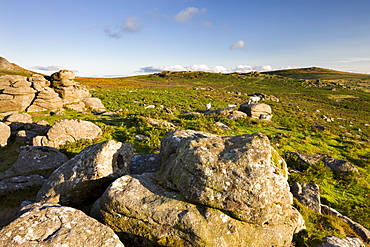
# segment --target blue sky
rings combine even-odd
[[[247,72],[253,70],[272,70],[284,68],[294,68],[314,66],[354,72],[370,73],[370,0],[227,0],[137,0],[133,1],[117,0],[0,0],[0,56],[25,68],[48,74],[52,73],[60,69],[74,70],[78,76],[121,76],[151,73],[163,70],[201,70],[215,72]]]

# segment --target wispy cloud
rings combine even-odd
[[[253,71],[269,71],[273,70],[271,66],[269,65],[256,66],[244,65],[239,65],[232,69],[229,69],[225,67],[220,65],[214,66],[209,66],[205,64],[193,64],[195,65],[187,66],[178,65],[164,66],[150,66],[139,68],[141,69],[137,72],[144,73],[155,73],[165,71],[201,71],[217,73],[229,73],[238,72],[247,73]]]
[[[231,50],[240,49],[244,49],[245,47],[245,42],[241,40],[237,41],[234,45],[233,43],[229,48]]]
[[[64,69],[62,66],[54,65],[51,65],[47,66],[35,66],[31,67],[31,70],[35,70],[48,71],[58,71]]]
[[[200,14],[205,13],[207,9],[205,8],[200,9],[195,7],[187,7],[186,9],[182,10],[176,15],[175,15],[174,19],[179,22],[185,23],[189,21],[195,17],[196,16]]]
[[[117,25],[109,25],[105,26],[104,31],[107,36],[113,38],[121,38],[124,33],[133,33],[138,32],[141,30],[142,26],[141,24],[137,23],[137,18],[135,17],[128,17],[121,25],[115,24]]]
[[[337,63],[346,63],[361,62],[370,61],[370,58],[366,58],[362,57],[364,58],[349,58],[341,60],[334,61]]]

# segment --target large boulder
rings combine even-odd
[[[233,137],[222,137],[197,131],[173,131],[162,139],[161,156],[161,170],[156,173],[144,173],[140,175],[126,175],[116,180],[93,206],[92,215],[111,227],[125,241],[131,245],[158,246],[290,246],[293,234],[304,228],[303,218],[292,206],[293,199],[287,181],[287,170],[285,162],[271,146],[266,136],[261,134],[245,135]]]
[[[261,119],[270,120],[272,116],[272,111],[270,106],[266,104],[262,103],[251,104],[245,103],[241,105],[239,110],[246,113],[249,117]]]
[[[92,145],[86,148],[73,158],[61,166],[52,173],[37,194],[37,200],[58,203],[64,205],[77,205],[88,199],[93,200],[99,197],[104,191],[107,186],[113,181],[124,174],[129,172],[129,165],[133,156],[133,145],[130,143],[123,144],[115,141],[107,141],[98,144]]]
[[[11,135],[11,131],[10,127],[2,122],[0,122],[0,146],[2,147],[7,145],[7,142],[9,138]]]
[[[62,247],[67,246],[93,246],[116,247],[123,247],[124,245],[120,242],[118,238],[110,228],[102,224],[78,210],[68,207],[64,207],[57,204],[49,204],[32,204],[23,209],[21,215],[11,223],[0,230],[0,246],[58,246]]]
[[[64,163],[68,161],[68,158],[62,153],[58,150],[52,147],[34,146],[28,147],[24,146],[19,149],[19,155],[17,161],[7,170],[3,173],[0,174],[0,180],[11,177],[16,176],[38,174],[46,177],[50,175],[53,171]]]
[[[126,175],[116,180],[105,192],[101,198],[97,200],[92,209],[91,215],[111,227],[125,244],[131,246],[170,246],[174,247],[181,246],[241,246],[246,247],[251,246],[256,247],[261,246],[290,246],[294,222],[300,216],[297,211],[290,215],[291,219],[287,219],[284,225],[268,225],[252,224],[235,219],[224,211],[198,204],[189,203],[179,192],[164,189],[155,182],[155,175],[151,173],[145,173],[141,175]]]
[[[92,139],[99,138],[102,133],[101,129],[96,125],[90,122],[82,120],[76,119],[61,119],[56,122],[47,132],[46,136],[36,136],[33,140],[33,146],[48,146],[56,148],[69,142],[74,142],[78,140],[85,139]]]
[[[223,210],[237,219],[256,224],[267,225],[280,224],[292,211],[291,206],[293,198],[287,181],[287,167],[284,161],[272,147],[267,137],[258,133],[251,135],[245,135],[230,137],[222,137],[218,136],[205,138],[201,137],[190,139],[176,150],[176,154],[166,161],[158,177],[158,181],[164,181],[163,185],[171,189],[179,190],[187,200]],[[174,135],[170,132],[169,136]]]

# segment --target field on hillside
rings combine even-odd
[[[123,109],[119,117],[97,121],[102,121],[109,126],[116,128],[112,137],[119,140],[134,142],[138,152],[155,152],[159,148],[161,136],[174,128],[169,128],[149,125],[148,118],[165,120],[175,124],[176,128],[201,130],[221,135],[235,135],[258,132],[268,135],[273,145],[286,160],[291,169],[297,172],[290,175],[290,182],[315,182],[320,186],[322,202],[340,211],[369,228],[370,208],[370,145],[370,114],[370,98],[367,92],[368,80],[355,78],[341,79],[340,74],[327,80],[317,76],[312,78],[311,85],[307,87],[307,79],[304,80],[271,75],[262,75],[255,77],[238,73],[225,75],[200,72],[164,72],[157,74],[144,76],[100,80],[94,79],[81,79],[81,82],[93,89],[94,96],[101,98],[109,110]],[[207,103],[212,103],[212,109],[226,108],[228,104],[241,104],[247,102],[248,96],[257,93],[261,93],[278,98],[280,102],[265,100],[273,108],[273,117],[271,122],[253,119],[233,120],[217,115],[210,116],[202,113]],[[359,173],[347,177],[334,174],[326,167],[321,164],[305,168],[297,163],[289,152],[309,154],[322,154],[352,162],[359,169]],[[305,215],[309,234],[304,241],[311,244],[329,232],[342,237],[352,231],[334,220],[310,212]],[[140,142],[134,139],[135,134],[141,134],[150,137]],[[215,122],[221,122],[229,126],[233,130],[224,130],[216,125]],[[312,126],[324,126],[326,131],[315,130]],[[188,115],[183,113],[197,111],[200,115]],[[348,88],[348,85],[355,86],[359,89]],[[153,104],[155,108],[144,109]],[[326,121],[333,118],[333,122]],[[320,84],[315,83],[320,79]]]
[[[77,81],[87,86],[94,97],[100,98],[109,111],[117,111],[115,115],[107,116],[90,113],[78,113],[66,110],[66,116],[50,116],[46,114],[33,114],[34,121],[44,119],[52,123],[61,118],[80,118],[94,122],[103,129],[104,135],[101,140],[113,139],[123,142],[133,142],[137,153],[147,153],[158,152],[161,138],[169,131],[176,129],[193,129],[221,135],[236,135],[260,132],[267,135],[275,148],[286,160],[292,172],[289,179],[290,183],[312,181],[320,185],[322,202],[332,207],[370,229],[370,97],[368,93],[370,79],[365,76],[346,78],[341,73],[324,78],[320,73],[303,78],[291,72],[290,78],[281,75],[263,74],[256,76],[241,73],[223,74],[200,72],[163,72],[158,74],[120,78],[76,78]],[[204,114],[207,103],[211,103],[213,109],[225,108],[230,104],[239,105],[248,101],[248,96],[257,93],[262,93],[268,96],[265,103],[272,107],[273,116],[271,121],[247,118],[232,121],[225,116]],[[312,245],[324,236],[335,235],[343,237],[354,232],[334,218],[317,214],[296,202],[297,206],[305,217],[307,226],[307,235],[299,237],[296,242]],[[349,161],[358,168],[359,172],[348,176],[336,175],[321,163],[310,166],[299,165],[290,152],[296,152],[306,154],[321,154]],[[93,142],[79,142],[64,146],[61,150],[71,157]],[[173,126],[163,124],[153,124],[152,119],[170,122]],[[226,130],[218,126],[217,121],[226,124],[232,130]],[[0,166],[0,172],[10,165],[12,157],[7,163]],[[325,130],[321,131],[313,126],[322,126]],[[137,138],[140,134],[145,138]]]

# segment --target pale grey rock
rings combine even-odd
[[[356,172],[358,172],[358,169],[351,163],[347,161],[333,158],[334,157],[324,157],[322,161],[334,172],[341,174],[346,174]]]
[[[333,236],[329,236],[331,237],[326,237],[324,238],[322,243],[317,246],[320,247],[365,247],[365,244],[359,239],[355,237],[351,237],[341,238]]]
[[[183,143],[187,141],[192,139],[196,139],[200,137],[216,137],[216,135],[204,132],[197,131],[193,130],[179,130],[168,133],[161,141],[161,146],[160,150],[162,169],[166,169],[163,167],[165,163],[171,156],[176,155],[177,149],[183,145]]]
[[[291,191],[294,197],[298,199],[302,204],[315,211],[319,213],[321,213],[321,204],[319,186],[316,184],[312,182],[308,183],[300,183],[294,182],[291,187]]]
[[[27,113],[14,113],[5,117],[3,121],[7,124],[9,125],[11,123],[15,122],[28,123],[32,123],[32,116]]]
[[[50,86],[50,81],[46,80],[47,79],[43,76],[38,74],[33,74],[28,80],[32,83],[32,87],[37,91],[40,92],[44,90],[46,88]]]
[[[140,175],[125,175],[113,182],[104,193],[101,198],[96,201],[91,211],[91,215],[112,228],[124,243],[130,246],[184,246],[188,247],[197,246],[230,246],[241,247],[290,246],[291,241],[295,226],[294,220],[298,217],[298,211],[294,211],[295,216],[286,219],[285,223],[280,225],[273,224],[263,225],[244,222],[236,219],[220,210],[202,205],[187,202],[180,193],[164,189],[154,182],[155,175],[151,173],[145,173]]]
[[[161,120],[150,118],[148,118],[148,122],[153,126],[157,126],[170,128],[174,128],[176,126],[172,123],[167,121]]]
[[[102,224],[78,210],[70,207],[65,207],[55,204],[48,203],[46,204],[31,204],[22,209],[20,216],[8,225],[4,227],[0,230],[0,246],[16,246],[33,247],[52,246],[56,247],[77,246],[91,246],[114,247],[125,247],[115,234],[112,229]]]
[[[166,188],[178,190],[184,195],[186,199],[192,202],[205,205],[225,211],[235,218],[246,222],[264,225],[279,224],[291,215],[293,198],[287,181],[287,167],[285,162],[271,145],[267,137],[259,133],[251,135],[245,135],[230,137],[215,136],[211,137],[204,137],[201,133],[197,133],[176,147],[175,154],[168,159],[162,159],[162,166],[158,178]],[[170,133],[166,138],[170,140],[165,146],[169,145],[176,134]]]
[[[17,96],[22,95],[32,95],[34,98],[34,96],[37,91],[30,87],[25,86],[23,87],[8,87],[4,88],[2,93],[5,94]]]
[[[210,110],[203,113],[208,114],[213,114],[222,115],[226,115],[226,116],[231,114],[234,110],[229,108],[224,108],[220,109]]]
[[[240,106],[239,110],[246,113],[249,117],[256,118],[261,118],[261,115],[266,114],[271,116],[272,114],[272,110],[270,106],[266,104],[262,103],[252,104],[245,103]],[[264,118],[266,118],[265,116]]]
[[[30,104],[34,100],[35,94],[20,95],[14,95],[0,94],[1,96],[6,96],[6,100],[2,97],[0,99],[0,111],[25,111]]]
[[[86,148],[73,158],[61,166],[52,173],[37,194],[37,200],[58,203],[65,205],[76,205],[81,203],[88,199],[91,200],[98,198],[109,184],[117,178],[129,172],[129,167],[133,154],[133,145],[130,143],[123,144],[115,141],[108,141],[93,145]]]
[[[73,86],[67,87],[54,88],[54,89],[59,95],[62,99],[64,104],[68,104],[80,102],[82,99],[91,97],[90,96],[90,94],[86,87],[82,85],[77,85]]]
[[[70,80],[74,80],[75,78],[75,73],[73,71],[67,70],[61,70],[57,72],[56,72],[51,75],[53,81],[57,80],[58,81],[64,79]]]
[[[33,146],[48,146],[56,148],[69,142],[74,142],[78,140],[85,139],[92,139],[99,138],[102,133],[101,129],[96,125],[90,122],[82,120],[76,119],[61,119],[56,122],[47,132],[46,136],[38,136],[33,139]]]
[[[103,104],[99,98],[86,98],[82,99],[82,101],[86,106],[88,108],[92,111],[103,112],[106,110]]]
[[[3,173],[0,174],[0,180],[11,177],[16,176],[37,174],[41,175],[45,177],[49,176],[53,171],[64,163],[68,161],[68,158],[62,153],[58,150],[52,147],[32,146],[28,147],[24,146],[19,148],[19,155],[17,161],[7,170]]]
[[[312,165],[313,164],[318,163],[316,162],[323,161],[321,160],[325,157],[324,155],[316,154],[310,155],[306,154],[302,154],[294,152],[292,152],[290,153],[297,157],[299,162]]]
[[[328,215],[335,216],[343,220],[343,222],[344,222],[350,226],[363,241],[369,244],[370,244],[370,231],[364,227],[360,224],[354,221],[348,217],[343,215],[334,209],[328,206],[321,204],[321,209],[322,213]]]
[[[8,140],[11,135],[11,128],[9,126],[2,122],[0,122],[0,146],[2,147],[7,145]]]
[[[62,100],[56,92],[52,88],[48,87],[47,87],[40,91],[36,97],[36,98],[32,103],[27,109],[27,112],[50,111],[57,110],[62,108],[63,106],[63,102]]]
[[[158,154],[151,154],[145,155],[137,154],[135,155],[134,155],[130,165],[130,174],[140,174],[148,172],[155,172],[159,170],[160,166],[160,155]]]
[[[292,154],[298,158],[298,161],[304,164],[308,164],[310,165],[314,164],[318,162],[322,162],[332,170],[333,172],[344,175],[348,175],[349,173],[358,172],[358,169],[351,163],[347,161],[333,158],[333,157],[316,154],[311,155],[305,154],[300,154],[295,152],[291,152],[291,155]]]
[[[217,122],[216,121],[215,126],[219,127],[224,130],[232,130],[230,127],[225,124],[221,122]]]
[[[242,119],[247,117],[249,116],[245,113],[241,111],[235,110],[228,116],[226,117],[233,120]]]
[[[41,187],[44,182],[45,182],[45,178],[43,176],[37,175],[31,175],[27,176],[19,176],[5,179],[0,181],[0,196],[1,196],[16,192],[16,191],[25,190],[33,188]]]
[[[76,103],[64,105],[65,108],[76,111],[80,112],[84,112],[86,110],[86,106],[85,103],[81,102],[77,102],[79,103]]]

